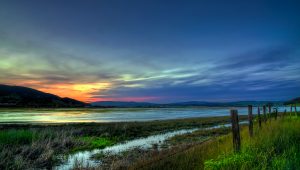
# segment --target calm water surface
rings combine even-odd
[[[56,123],[79,122],[111,122],[134,121],[163,120],[168,119],[188,118],[195,117],[227,116],[231,108],[227,107],[210,107],[206,108],[200,107],[195,107],[191,108],[134,108],[130,109],[126,108],[110,109],[112,108],[104,109],[96,109],[90,108],[80,109],[0,109],[0,123]],[[247,114],[247,108],[245,107],[234,108],[238,110],[239,114],[243,115]],[[284,111],[285,108],[289,112],[289,107],[280,107],[278,111]],[[256,113],[258,109],[254,108],[254,113]],[[299,107],[296,109],[300,110]]]

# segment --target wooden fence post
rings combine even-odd
[[[260,109],[259,105],[257,111],[258,115],[259,127],[261,127],[261,117],[260,113]]]
[[[297,116],[297,112],[296,103],[294,106],[295,114],[295,116]]]
[[[265,124],[267,120],[266,110],[266,106],[264,105],[263,105],[263,110],[264,120]]]
[[[271,104],[269,104],[268,106],[268,110],[269,114],[268,112],[269,117],[268,115],[270,122],[271,120]]]
[[[277,120],[278,113],[278,109],[276,107],[275,109],[275,120]]]
[[[249,134],[251,138],[253,135],[253,118],[252,109],[252,105],[248,105],[248,113],[249,127]]]
[[[290,106],[290,118],[292,114],[292,103]]]
[[[236,110],[230,110],[232,124],[232,128],[233,142],[234,151],[236,152],[240,151],[240,144],[241,146],[240,138],[239,121],[238,115],[238,111]]]

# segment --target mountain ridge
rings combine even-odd
[[[63,98],[58,96],[50,93],[46,93],[35,89],[21,86],[13,86],[0,84],[0,106],[3,107],[84,107],[88,105],[89,104],[70,98],[67,97]]]
[[[0,107],[100,107],[104,108],[117,107],[123,107],[127,108],[134,107],[170,107],[244,107],[248,105],[252,105],[254,106],[271,104],[275,106],[281,106],[285,104],[299,102],[300,97],[285,101],[243,101],[221,102],[195,101],[176,102],[163,104],[147,102],[125,101],[102,101],[92,102],[88,104],[71,98],[63,98],[53,94],[47,93],[31,88],[20,86],[13,86],[0,84]]]
[[[130,101],[132,102],[120,101],[99,101],[97,102],[93,102],[92,101],[91,106],[96,107],[187,107],[194,106],[213,107],[244,107],[250,105],[256,106],[261,105],[265,105],[269,104],[276,105],[283,105],[285,101],[247,101],[227,102],[217,102],[197,101],[193,101],[179,102],[162,104],[145,102],[136,102]]]

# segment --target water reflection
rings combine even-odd
[[[230,108],[218,107],[195,107],[191,108],[130,108],[132,109],[125,108],[121,108],[89,109],[22,109],[0,109],[0,123],[59,123],[82,122],[108,122],[131,121],[143,121],[154,120],[175,119],[180,118],[201,117],[224,116],[228,116]],[[247,114],[247,107],[238,107],[239,114],[243,115]],[[289,107],[279,107],[278,109],[280,113],[286,109],[289,111]],[[254,109],[254,114],[256,112],[255,107]],[[297,109],[300,110],[299,106]]]
[[[192,129],[184,129],[150,136],[143,138],[136,139],[128,141],[104,148],[105,149],[96,149],[89,151],[80,151],[76,153],[67,156],[67,157],[66,161],[62,164],[55,167],[54,169],[61,170],[63,170],[72,169],[76,161],[80,161],[81,165],[84,167],[89,166],[93,167],[99,165],[100,162],[96,160],[92,159],[92,156],[99,153],[110,154],[114,155],[119,154],[123,152],[131,150],[135,148],[148,149],[152,148],[154,144],[157,144],[159,150],[161,147],[167,139],[168,139],[177,135],[181,135],[194,132],[195,131],[200,129],[202,128],[194,128]],[[222,125],[218,125],[210,127],[204,128],[201,130],[218,129],[216,128],[227,127],[231,127],[231,124],[226,124]],[[247,124],[247,121],[243,121],[239,123],[242,124]]]

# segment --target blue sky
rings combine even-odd
[[[7,84],[22,85],[53,93],[86,101],[113,100],[167,102],[195,100],[216,101],[251,100],[286,100],[300,95],[300,9],[300,3],[296,1],[166,1],[139,1],[129,0],[125,1],[77,0],[72,1],[64,0],[30,0],[26,1],[2,0],[0,7],[0,74],[0,83]]]

